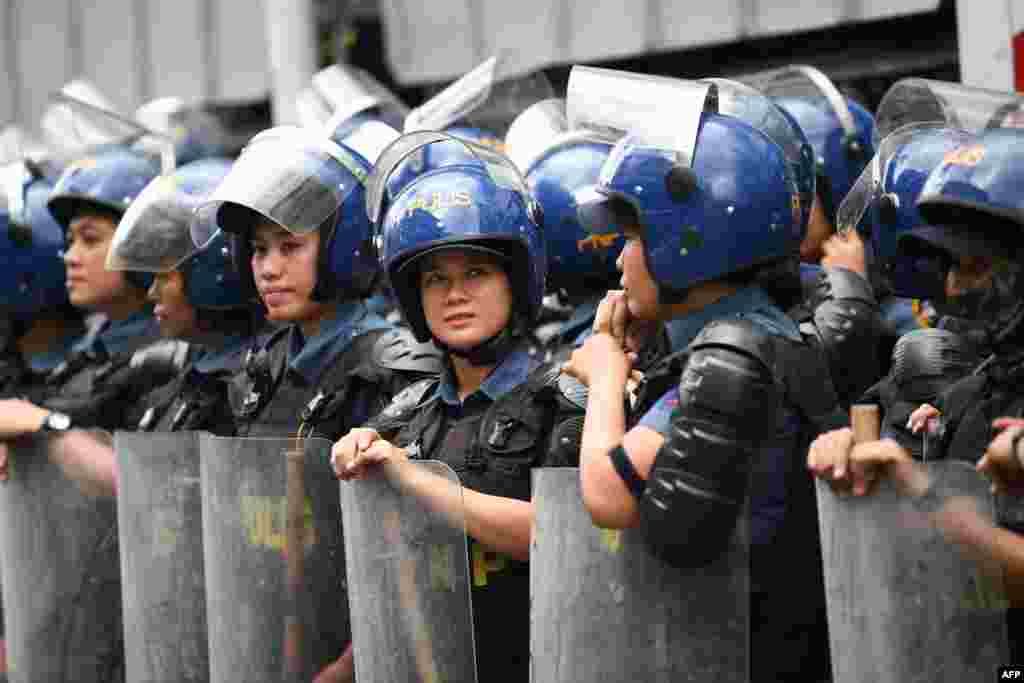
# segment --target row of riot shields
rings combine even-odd
[[[123,679],[132,682],[209,681],[312,681],[341,656],[351,639],[359,683],[476,681],[469,568],[461,486],[455,474],[441,463],[417,463],[413,481],[382,478],[339,484],[332,476],[328,441],[225,439],[202,434],[118,434],[108,445],[117,462],[117,498],[101,497],[75,482],[53,456],[57,444],[41,438],[18,446],[12,456],[11,480],[0,488],[0,571],[3,577],[9,679],[18,683],[94,682]],[[724,555],[699,569],[672,568],[650,553],[640,532],[598,530],[582,505],[577,469],[541,469],[534,472],[534,534],[531,549],[531,679],[538,683],[605,680],[684,681],[745,681],[757,664],[749,659],[749,525],[744,517]],[[835,682],[983,680],[1006,661],[1005,609],[999,569],[957,543],[922,510],[884,486],[868,498],[843,497],[820,485],[818,498]],[[959,498],[980,519],[992,519],[994,505],[984,479],[962,463],[929,463],[929,472],[948,496]]]

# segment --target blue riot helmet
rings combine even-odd
[[[928,123],[963,129],[972,132],[978,132],[990,128],[1016,126],[1017,118],[1006,114],[1024,107],[1024,95],[1018,93],[997,91],[954,83],[917,78],[909,78],[896,82],[883,96],[876,113],[876,143],[893,132],[911,124]]]
[[[935,263],[929,260],[909,259],[897,248],[900,236],[924,224],[916,206],[918,196],[930,172],[941,163],[945,155],[973,137],[969,132],[936,124],[912,124],[893,133],[880,143],[877,151],[840,207],[836,218],[839,230],[857,229],[864,238],[869,278],[878,290],[907,298],[930,298],[934,293],[922,297],[920,281],[933,282]]]
[[[985,324],[995,344],[1012,336],[1019,337],[1021,321],[1024,317],[1024,196],[1019,189],[1024,186],[1024,133],[1017,129],[992,129],[948,152],[930,175],[921,192],[917,207],[928,222],[900,238],[900,248],[912,255],[926,257],[930,254],[944,256],[949,266],[966,257],[975,257],[993,262],[991,286],[984,289],[971,289],[952,299],[945,297],[945,292],[934,298],[935,306],[944,314]],[[935,281],[934,289],[940,290],[940,281]]]
[[[563,291],[570,294],[587,294],[615,287],[619,277],[616,261],[624,243],[622,236],[611,235],[606,238],[589,234],[578,221],[579,199],[592,196],[601,169],[616,141],[611,137],[587,130],[569,131],[564,99],[543,100],[525,110],[510,127],[506,140],[507,155],[525,175],[528,186],[543,210],[543,232],[549,264],[547,287],[551,292]]]
[[[200,159],[223,157],[229,153],[229,141],[227,131],[214,115],[203,110],[201,106],[188,104],[179,97],[164,97],[147,102],[136,111],[135,118],[141,123],[153,130],[164,134],[173,141],[177,166],[183,166]]]
[[[794,119],[806,136],[814,151],[818,195],[827,218],[834,226],[838,207],[855,182],[874,153],[874,118],[863,107],[842,95],[828,76],[813,67],[804,65],[794,65],[738,78],[764,93]]]
[[[642,231],[647,266],[658,286],[663,304],[680,299],[691,286],[759,266],[794,258],[803,236],[801,202],[793,161],[769,135],[739,119],[713,111],[715,84],[574,67],[570,80],[568,104],[570,122],[577,118],[599,129],[623,130],[632,125],[632,131],[618,142],[601,170],[594,197],[579,206],[580,222],[594,235],[622,234],[627,223],[636,223]],[[769,110],[753,101],[732,103],[748,111]],[[729,97],[766,98],[752,90],[750,96],[737,89],[729,91]]]
[[[65,284],[65,267],[60,255],[64,245],[63,231],[45,206],[53,185],[32,163],[17,162],[0,169],[0,250],[4,266],[0,271],[0,306],[7,314],[28,315],[65,304],[68,300]]]
[[[160,172],[160,164],[139,151],[121,147],[112,147],[102,150],[93,156],[80,159],[67,167],[60,176],[47,202],[47,208],[66,232],[75,216],[89,212],[110,216],[116,224],[137,196]],[[126,279],[134,285],[147,290],[152,282],[152,277],[145,273],[126,273]]]
[[[224,159],[205,159],[182,166],[171,174],[154,179],[135,200],[122,219],[115,234],[106,262],[107,269],[150,273],[163,273],[178,270],[184,275],[186,299],[199,311],[223,311],[249,308],[237,271],[233,267],[230,246],[225,233],[218,233],[200,250],[191,239],[190,227],[194,211],[227,175],[232,163]]]
[[[295,235],[318,231],[320,242],[318,272],[313,298],[318,301],[361,297],[372,289],[379,271],[370,226],[365,213],[365,183],[371,163],[351,148],[333,142],[320,131],[282,125],[262,132],[250,141],[221,184],[199,207],[192,224],[192,238],[198,246],[205,246],[222,230],[238,237],[232,241],[243,290],[247,297],[256,297],[256,290],[251,261],[250,231],[260,221],[271,221]]]
[[[367,199],[367,211],[373,221],[380,224],[380,257],[402,312],[419,342],[431,339],[420,296],[417,265],[425,255],[445,248],[458,247],[475,249],[496,255],[505,262],[512,288],[515,293],[513,327],[505,337],[528,330],[539,312],[544,291],[547,266],[539,206],[532,197],[521,175],[509,159],[492,149],[459,140],[444,133],[423,131],[402,136],[383,153],[372,174]],[[472,160],[433,169],[416,178],[385,206],[388,178],[408,157],[433,144],[450,145],[454,143],[465,147],[464,157]]]
[[[705,81],[714,85],[709,94],[708,110],[716,112],[744,122],[765,134],[782,149],[798,188],[801,233],[805,237],[816,192],[817,175],[813,149],[804,133],[794,118],[757,90],[746,84],[726,79],[710,78]]]

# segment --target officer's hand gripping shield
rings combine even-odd
[[[1019,128],[1024,127],[1024,94],[997,91],[954,83],[917,78],[909,78],[896,82],[883,96],[876,113],[876,148],[878,142],[894,132],[914,123],[929,123],[976,132],[986,129],[1008,127]]]
[[[172,681],[203,683],[209,680],[202,533],[199,446],[199,432],[160,433],[118,432],[114,440],[119,476],[117,507],[121,554],[126,680],[141,683]]]
[[[652,555],[638,530],[617,531],[597,529],[583,506],[578,469],[534,469],[533,492],[535,516],[531,554],[531,640],[532,680],[551,683],[585,681],[647,681],[661,683],[685,681],[743,682],[748,680],[749,525],[744,517],[737,526],[737,532],[726,553],[708,565],[692,569],[674,569]]]
[[[361,683],[457,681],[471,683],[477,681],[467,544],[461,486],[457,475],[443,463],[429,461],[410,463],[398,473],[340,485],[345,521],[345,537],[356,671]]]
[[[3,577],[3,590],[8,678],[12,683],[106,683],[118,676],[122,659],[121,594],[115,500],[99,496],[70,479],[60,464],[62,453],[61,437],[34,435],[9,445],[9,480],[0,486],[0,573]],[[108,448],[111,442],[108,434],[97,432],[91,436]]]
[[[330,465],[330,442],[320,439],[243,439],[214,437],[203,434],[200,441],[203,536],[211,683],[246,681],[310,681],[342,655],[350,639],[341,520],[336,481]]]
[[[980,681],[993,676],[998,667],[1008,662],[1005,622],[1006,601],[1001,590],[1001,568],[955,540],[956,529],[991,524],[995,508],[987,481],[966,462],[944,461],[925,465],[933,487],[948,498],[944,511],[928,513],[899,493],[889,481],[883,481],[875,493],[867,497],[836,496],[825,482],[817,481],[817,490],[834,682],[841,683],[916,681]]]

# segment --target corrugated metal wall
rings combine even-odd
[[[147,100],[160,96],[179,96],[185,98],[248,99],[267,95],[270,81],[262,0],[0,0],[0,126],[14,122],[34,129],[50,93],[74,78],[88,78],[126,114]]]
[[[500,50],[506,50],[511,69],[532,69],[551,65],[619,58],[715,44],[748,38],[812,30],[847,23],[893,17],[937,9],[940,0],[687,0],[430,0],[382,0],[380,7],[386,30],[388,59],[400,83],[410,84],[455,78]]]

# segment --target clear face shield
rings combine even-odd
[[[367,181],[366,204],[367,215],[374,225],[379,225],[387,206],[389,179],[412,156],[432,145],[459,145],[466,155],[453,161],[457,165],[477,165],[485,171],[496,186],[517,192],[532,203],[531,195],[521,173],[507,157],[489,147],[462,140],[446,133],[430,131],[420,131],[403,135],[382,152]],[[532,210],[540,210],[535,205]]]
[[[712,86],[706,83],[578,66],[571,71],[567,96],[567,117],[571,128],[588,130],[617,141],[600,171],[598,183],[606,187],[616,187],[621,177],[628,176],[634,187],[664,187],[668,174],[681,177],[691,170],[701,118],[707,107]],[[625,225],[631,219],[642,218],[631,192],[626,192],[616,201],[593,189],[586,189],[577,194],[577,216],[582,226],[593,235],[613,237],[622,233]],[[622,201],[632,205],[638,215],[632,216],[623,210]]]
[[[536,103],[522,112],[511,125],[505,139],[506,154],[525,175],[535,161],[541,157],[554,141],[569,132],[569,125],[566,110],[566,100],[561,98],[551,98]]]
[[[52,95],[53,102],[43,115],[42,126],[58,153],[68,159],[77,157],[87,150],[100,146],[119,144],[134,144],[145,153],[160,156],[162,173],[167,174],[175,169],[175,141],[172,136],[151,128],[139,121],[122,115],[115,111],[98,92],[85,82],[74,81]]]
[[[302,125],[309,128],[325,128],[332,121],[339,123],[346,121],[359,114],[374,108],[387,112],[400,121],[408,115],[408,107],[393,93],[366,71],[353,67],[336,64],[319,71],[313,77],[310,87],[303,90],[298,97],[297,107]]]
[[[899,81],[887,91],[879,105],[876,115],[876,142],[913,123],[933,123],[975,132],[989,128],[1008,127],[1019,127],[1024,124],[1024,117],[1020,113],[1024,108],[1024,95],[919,78],[910,78]]]
[[[857,126],[846,99],[826,75],[814,67],[803,65],[794,65],[781,68],[737,77],[736,80],[749,85],[771,99],[782,98],[801,100],[822,111],[831,112],[838,121],[847,139],[855,140],[857,136]]]
[[[549,81],[542,72],[516,73],[512,64],[497,54],[479,65],[426,102],[410,112],[405,121],[404,132],[429,131],[442,131],[455,126],[477,128],[494,134],[503,141],[512,123],[520,113],[537,102],[554,98],[554,92]]]
[[[258,135],[246,146],[222,183],[199,207],[192,222],[191,232],[194,243],[201,248],[207,245],[221,228],[234,232],[237,228],[221,225],[218,220],[220,208],[227,203],[242,205],[293,233],[302,234],[316,231],[337,212],[349,194],[366,181],[366,173],[361,163],[342,147],[310,130],[286,126],[268,130]]]
[[[182,191],[179,187],[174,176],[161,176],[152,181],[131,204],[119,223],[108,252],[106,268],[112,270],[163,273],[173,271],[199,251],[191,238],[189,226],[194,212],[201,202],[202,197]]]

